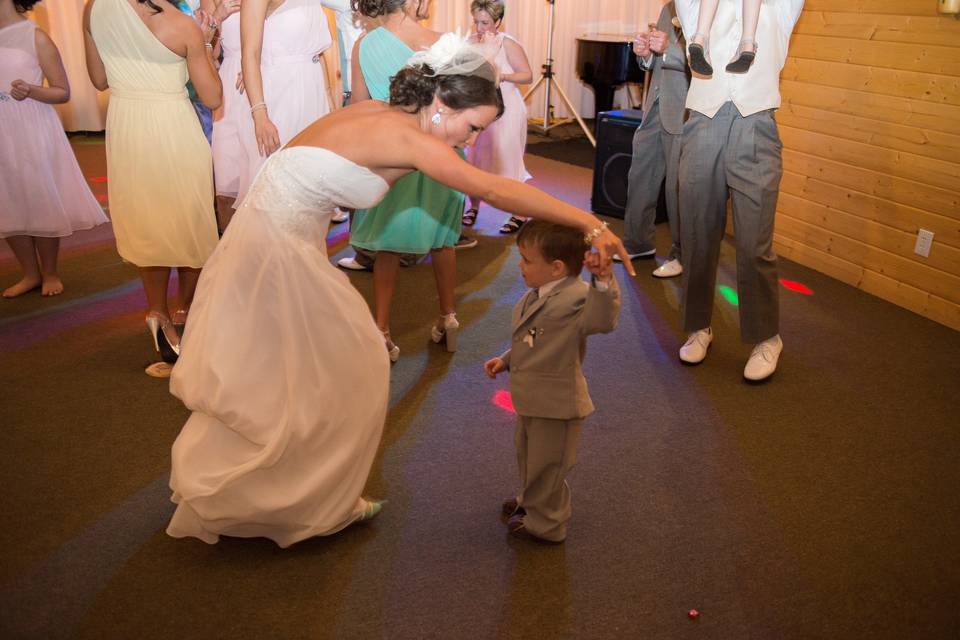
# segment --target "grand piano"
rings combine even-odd
[[[612,110],[614,93],[618,87],[628,82],[642,83],[644,72],[640,67],[632,50],[633,35],[622,35],[598,34],[577,37],[577,73],[583,82],[592,86],[595,91],[595,114]]]

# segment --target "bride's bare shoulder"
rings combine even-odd
[[[333,112],[313,123],[294,137],[290,144],[305,144],[319,146],[363,146],[368,143],[383,145],[390,144],[391,140],[405,139],[407,129],[415,128],[415,123],[410,116],[386,104],[374,101],[364,101]]]

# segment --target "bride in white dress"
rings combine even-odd
[[[416,169],[464,193],[480,195],[497,208],[582,229],[605,260],[627,251],[597,218],[521,183],[485,173],[464,162],[453,150],[471,143],[502,112],[502,100],[494,84],[492,68],[457,36],[447,34],[429,50],[416,54],[391,84],[391,104],[369,101],[339,110],[313,123],[268,160],[203,271],[182,342],[182,352],[171,377],[171,391],[193,412],[173,446],[170,485],[177,508],[166,532],[215,544],[220,535],[270,538],[283,547],[313,536],[331,534],[378,513],[381,504],[361,497],[379,442],[388,402],[389,364],[385,343],[363,298],[326,258],[326,234],[334,207],[369,208],[382,198],[394,181]]]

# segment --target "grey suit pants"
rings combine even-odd
[[[680,165],[681,238],[684,254],[683,292],[681,312],[683,330],[690,332],[710,327],[720,246],[725,231],[728,191],[732,198],[737,265],[737,278],[741,335],[744,342],[758,343],[779,333],[779,298],[777,260],[772,247],[776,206],[782,172],[781,143],[772,109],[743,118],[732,102],[727,102],[712,119],[692,110],[684,127]]]
[[[517,497],[519,505],[525,509],[524,524],[528,532],[545,540],[560,541],[566,539],[567,523],[572,515],[570,492],[566,477],[576,463],[576,450],[583,419],[563,420],[525,416],[518,416],[515,440],[520,476],[521,489]]]
[[[681,136],[668,133],[661,125],[660,104],[658,100],[644,116],[641,126],[636,130],[633,140],[632,160],[628,176],[628,192],[625,213],[625,246],[629,253],[641,253],[655,249],[655,221],[661,185],[665,183],[666,205],[672,243],[667,260],[680,259],[681,238],[678,197]]]

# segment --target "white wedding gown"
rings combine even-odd
[[[363,298],[327,259],[326,236],[333,207],[370,208],[384,196],[389,185],[376,174],[330,151],[313,147],[293,147],[276,152],[267,162],[203,270],[182,342],[182,354],[171,375],[171,391],[193,412],[173,445],[170,485],[177,508],[166,531],[173,537],[192,536],[214,544],[220,535],[270,538],[284,547],[309,537],[334,533],[360,518],[368,504],[360,497],[378,447],[388,402],[389,361],[382,337]]]

